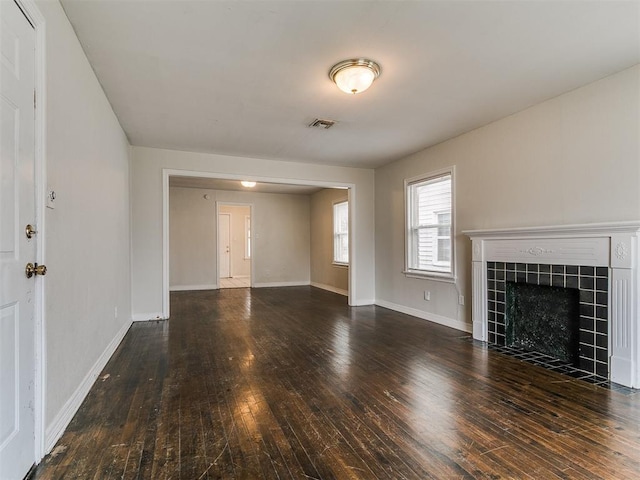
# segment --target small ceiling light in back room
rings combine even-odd
[[[241,181],[241,185],[244,187],[248,188],[252,188],[256,186],[256,182],[254,181]]]
[[[379,77],[381,72],[380,66],[375,62],[371,60],[363,58],[344,60],[336,64],[330,69],[329,76],[343,92],[350,94],[356,94],[361,93],[369,88],[375,79]]]

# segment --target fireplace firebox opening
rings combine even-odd
[[[506,287],[506,311],[505,315],[506,333],[505,337],[506,346],[518,348],[530,352],[540,352],[577,367],[579,363],[579,289],[572,289],[523,283],[507,282]]]

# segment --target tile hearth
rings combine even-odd
[[[597,375],[591,374],[569,364],[565,363],[547,355],[535,352],[530,352],[511,347],[506,347],[479,341],[465,335],[464,339],[471,342],[479,348],[484,348],[491,351],[514,358],[518,360],[544,368],[567,376],[566,382],[579,381],[583,381],[598,387],[617,392],[626,395],[640,395],[640,390],[617,384],[603,377]]]

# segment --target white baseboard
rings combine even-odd
[[[382,300],[377,299],[375,302],[376,305],[419,318],[469,333],[471,333],[471,327],[464,322],[458,320],[424,311]]]
[[[361,300],[357,300],[350,304],[350,306],[362,306],[375,305],[376,301],[373,299],[359,299]]]
[[[124,324],[91,368],[78,387],[61,409],[50,424],[45,431],[45,454],[49,453],[62,435],[101,372],[119,345],[133,323],[130,321]]]
[[[310,285],[310,281],[295,281],[291,282],[268,282],[254,283],[253,287],[256,288],[285,287],[294,286],[306,286]]]
[[[169,291],[189,291],[210,290],[214,290],[218,289],[218,285],[214,284],[204,284],[200,285],[194,285],[174,286],[170,286]]]
[[[345,296],[349,295],[347,290],[340,289],[330,285],[318,283],[316,282],[310,282],[310,285],[314,287],[329,291],[335,293]]]
[[[145,321],[158,320],[164,319],[162,312],[158,312],[154,313],[143,313],[133,314],[132,317],[132,321],[135,322]]]

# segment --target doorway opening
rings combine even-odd
[[[253,254],[251,246],[251,227],[252,209],[250,204],[232,204],[217,202],[217,237],[218,273],[217,284],[220,289],[233,288],[248,288],[252,286],[252,262]]]
[[[255,288],[307,285],[332,291],[347,297],[349,305],[370,304],[369,300],[360,298],[356,286],[359,255],[354,247],[358,242],[356,238],[357,230],[352,226],[357,224],[356,185],[352,183],[265,177],[249,175],[257,184],[250,194],[275,193],[296,196],[306,196],[307,200],[300,202],[288,202],[288,207],[271,209],[261,200],[257,205],[253,200],[250,218],[251,238],[249,242],[251,254],[250,287]],[[169,291],[179,290],[214,289],[220,288],[220,279],[217,242],[217,202],[239,205],[246,200],[247,189],[239,186],[246,175],[183,170],[163,169],[163,281],[162,314],[164,319],[170,316]],[[348,200],[349,250],[348,264],[332,264],[334,242],[331,212],[332,202]],[[328,257],[331,271],[343,282],[336,288],[334,278],[318,279],[310,272],[320,270],[312,263],[311,250],[323,252],[323,258]],[[192,244],[195,238],[205,243],[197,247],[205,251],[211,250],[212,260],[205,263],[212,268],[202,268],[203,255],[180,246],[181,235],[187,237]],[[193,197],[185,211],[190,213],[184,218],[174,215],[174,194],[170,205],[170,191]],[[305,227],[300,228],[300,215],[302,210],[315,219],[322,219],[318,227],[329,235],[322,234],[322,242],[317,242],[316,227],[311,225],[310,217]],[[215,214],[207,213],[205,203],[209,200],[216,200]],[[192,277],[197,273],[207,274],[207,279],[179,278],[185,271]],[[192,218],[195,209],[202,214],[198,221],[184,221],[186,217]],[[341,200],[321,192],[339,191]],[[178,252],[185,257],[182,262],[171,252]],[[315,209],[318,205],[324,214],[317,215]],[[184,263],[191,260],[193,265],[185,268]],[[205,241],[213,231],[213,240]],[[312,201],[311,196],[316,197],[317,202]],[[283,199],[287,196],[274,195]],[[176,277],[174,284],[169,280]],[[257,214],[253,207],[260,209]]]

